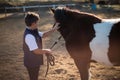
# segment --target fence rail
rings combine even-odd
[[[58,6],[75,6],[77,4],[54,4],[52,5],[41,5],[31,6],[27,6],[15,7],[5,7],[5,9],[6,13],[8,9],[23,9],[23,12],[27,11],[26,10],[26,8],[38,8],[42,7],[42,8],[46,7],[50,7],[54,8]]]
[[[5,7],[5,18],[7,15],[7,10],[8,10],[12,9],[10,10],[15,9],[22,9],[23,13],[27,12],[26,11],[26,9],[37,8],[42,8],[49,7],[56,8],[58,6],[75,6],[77,4],[53,4],[51,5],[42,5],[30,6],[26,6],[14,7]]]

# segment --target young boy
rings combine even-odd
[[[44,32],[39,32],[37,26],[38,28],[39,15],[33,12],[28,12],[25,17],[25,21],[26,27],[24,34],[23,40],[23,44],[24,58],[24,64],[27,69],[29,74],[30,80],[38,80],[38,77],[40,65],[44,64],[43,63],[43,54],[51,54],[51,50],[49,49],[43,49],[42,46],[42,39],[40,39],[49,35],[54,32],[54,31],[58,29],[58,27],[59,23],[56,23],[55,27],[48,31],[43,33]]]

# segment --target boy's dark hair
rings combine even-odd
[[[38,14],[33,12],[28,12],[25,17],[25,23],[28,27],[31,26],[32,23],[37,22],[40,18]]]

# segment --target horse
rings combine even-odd
[[[60,8],[62,7],[59,7],[55,9],[51,9],[54,15],[54,18],[56,22],[60,23],[60,27],[58,30],[64,39],[65,41],[65,45],[68,52],[73,59],[79,71],[81,78],[81,80],[90,80],[90,74],[89,76],[90,70],[90,62],[93,61],[97,61],[97,62],[105,64],[109,66],[119,66],[120,64],[120,18],[116,19],[103,19],[93,14],[85,12],[82,12],[78,10],[70,9],[66,7]]]

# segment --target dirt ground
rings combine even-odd
[[[3,18],[0,19],[0,80],[29,80],[29,78],[26,69],[23,65],[23,56],[22,45],[22,41],[23,33],[25,28],[24,19],[24,14],[22,13],[16,13],[9,15],[10,16],[4,18],[4,17],[5,16],[1,15]],[[45,60],[45,65],[42,66],[40,72],[39,76],[39,80],[80,80],[79,77],[79,73],[74,63],[72,58],[69,55],[65,48],[64,41],[62,38],[59,43],[51,50],[53,50],[53,54],[55,57],[55,66],[50,67],[47,77],[44,77],[46,70],[46,62]],[[120,67],[113,67],[107,66],[97,63],[91,63],[91,66],[92,80],[120,80]],[[51,28],[54,22],[53,21],[53,15],[48,11],[50,10],[46,10],[42,9],[44,10],[40,10],[40,16],[41,18],[39,26],[40,26],[39,29],[41,31],[45,31]],[[110,10],[106,11],[107,10],[102,11],[101,9],[96,11],[87,10],[81,9],[81,11],[85,11],[93,13],[103,18],[120,18],[120,12],[116,11],[112,12]],[[56,41],[60,34],[56,31],[55,33],[48,37],[44,39],[43,40],[44,48],[50,48],[52,44]]]

